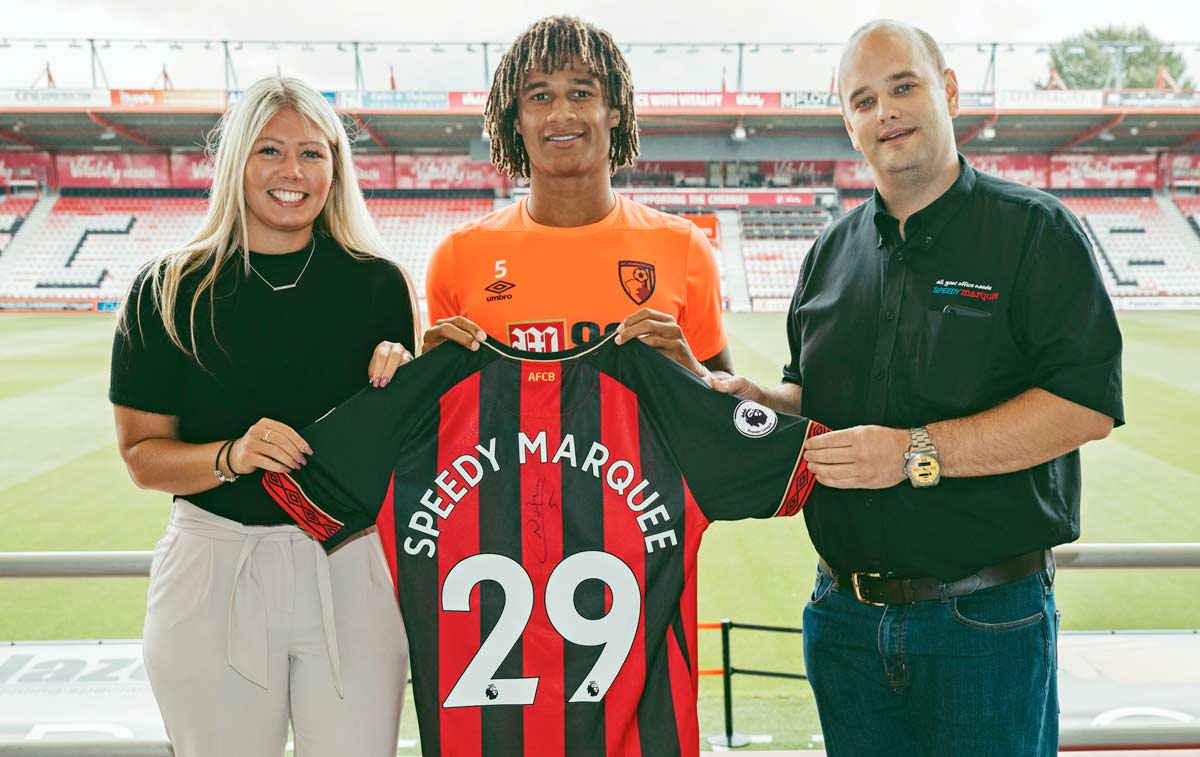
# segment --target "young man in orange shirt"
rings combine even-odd
[[[431,328],[424,335],[423,352],[449,339],[475,350],[488,334],[514,348],[552,353],[590,342],[616,330],[618,344],[637,338],[704,378],[711,372],[732,373],[732,362],[723,325],[719,275],[709,243],[693,224],[618,196],[611,188],[610,177],[619,168],[633,164],[638,154],[638,134],[630,69],[609,33],[573,18],[549,17],[534,24],[516,40],[497,68],[485,113],[485,127],[491,139],[492,161],[501,172],[530,179],[530,193],[525,200],[454,229],[438,246],[428,267],[427,292]]]

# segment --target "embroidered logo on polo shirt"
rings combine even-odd
[[[993,291],[992,284],[982,284],[964,280],[938,279],[933,288],[933,294],[955,296],[984,301],[992,301],[999,298],[999,292]]]

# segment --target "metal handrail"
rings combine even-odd
[[[0,553],[0,578],[77,578],[148,577],[152,555],[151,551],[64,552],[16,552]]]
[[[63,552],[18,552],[0,553],[0,578],[79,578],[148,577],[152,551]],[[1057,567],[1064,569],[1125,569],[1200,568],[1200,543],[1147,543],[1125,544],[1101,543],[1064,545],[1053,549]]]
[[[148,577],[153,552],[149,551],[112,551],[108,552],[19,552],[0,553],[0,578],[55,578]],[[1200,543],[1082,544],[1063,545],[1053,550],[1057,566],[1064,569],[1137,569],[1200,568]],[[1060,746],[1063,751],[1079,751],[1108,748],[1127,749],[1163,749],[1200,748],[1200,724],[1196,723],[1165,723],[1149,725],[1118,725],[1064,728],[1060,731]],[[61,757],[68,755],[106,755],[112,757],[172,757],[170,744],[160,741],[114,741],[69,742],[37,741],[0,742],[0,756]],[[727,723],[727,733],[733,738],[732,723]]]
[[[1169,723],[1134,725],[1120,725],[1064,728],[1060,729],[1060,751],[1089,751],[1103,749],[1119,749],[1123,750],[1144,749],[1150,750],[1163,749],[1200,749],[1200,722],[1188,723]]]
[[[5,742],[0,740],[0,756],[5,757],[173,757],[174,753],[172,746],[165,740],[112,740],[71,741],[31,740]]]

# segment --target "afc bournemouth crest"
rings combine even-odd
[[[656,280],[654,265],[634,260],[619,261],[619,275],[622,286],[625,292],[636,304],[640,305],[646,302],[654,292]]]

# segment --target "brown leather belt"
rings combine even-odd
[[[1021,555],[983,568],[973,574],[952,582],[945,582],[937,578],[916,578],[912,579],[890,578],[878,573],[838,571],[829,566],[823,559],[819,560],[820,570],[833,580],[837,586],[847,586],[853,589],[855,597],[860,602],[877,606],[913,604],[922,601],[961,596],[1035,575],[1053,565],[1053,557],[1050,550],[1040,550]]]

